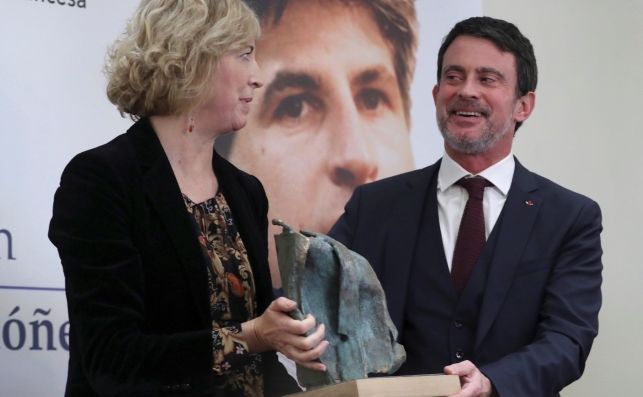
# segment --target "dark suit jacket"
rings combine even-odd
[[[529,171],[517,162],[511,187],[501,215],[494,254],[490,261],[475,337],[472,360],[491,381],[501,396],[556,396],[559,390],[581,376],[585,362],[598,329],[598,312],[601,305],[601,212],[596,203]],[[437,175],[440,161],[432,166],[362,186],[355,191],[342,216],[329,234],[368,259],[379,277],[386,293],[389,311],[396,326],[403,333],[404,315],[414,315],[405,311],[409,274],[415,250],[423,205],[428,196],[437,194],[429,182]],[[427,259],[426,263],[435,263],[441,252]],[[406,345],[407,352],[415,347]]]
[[[220,386],[212,370],[213,361],[209,297],[205,260],[198,242],[195,229],[187,211],[169,162],[148,120],[142,118],[129,131],[106,144],[78,155],[65,168],[55,198],[49,236],[58,249],[64,270],[70,322],[70,356],[66,396],[153,396],[161,394],[191,396],[220,395]],[[256,178],[239,170],[215,153],[213,165],[220,186],[230,206],[253,268],[259,312],[263,312],[273,298],[267,259],[267,200],[262,186]],[[294,385],[272,353],[264,354],[266,394],[271,396],[271,389],[283,393]]]

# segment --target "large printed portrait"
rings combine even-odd
[[[257,44],[256,58],[261,69],[260,78],[264,85],[255,96],[247,124],[243,129],[218,140],[216,149],[238,167],[258,177],[264,185],[269,202],[269,219],[280,218],[296,229],[327,233],[342,212],[356,186],[415,169],[416,165],[412,148],[412,104],[430,113],[434,110],[430,92],[435,80],[421,87],[426,94],[420,98],[411,98],[411,88],[416,71],[419,31],[427,20],[418,20],[428,2],[407,0],[247,0],[260,17],[263,33]],[[274,287],[280,286],[273,236],[280,231],[270,224],[269,237],[269,258]],[[430,129],[424,123],[421,134],[429,135],[435,123],[432,119]],[[433,146],[440,145],[437,135],[433,135]]]

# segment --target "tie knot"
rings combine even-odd
[[[468,193],[470,198],[475,198],[482,201],[485,187],[493,186],[493,184],[484,178],[479,176],[466,178],[466,177],[460,179],[456,183],[466,189]]]

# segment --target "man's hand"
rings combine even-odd
[[[467,360],[462,362],[450,365],[444,368],[444,373],[450,375],[459,375],[462,387],[461,391],[449,397],[487,397],[491,396],[493,389],[490,380],[470,361]]]

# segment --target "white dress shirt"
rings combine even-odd
[[[468,197],[467,189],[455,183],[460,179],[469,176],[476,176],[469,173],[445,153],[443,156],[438,174],[437,189],[438,211],[441,234],[446,258],[449,269],[451,270],[453,253],[461,220]],[[508,156],[478,174],[492,183],[493,187],[488,187],[484,190],[483,207],[485,222],[485,237],[488,238],[499,216],[505,202],[513,177],[515,166],[515,161],[511,152]]]

